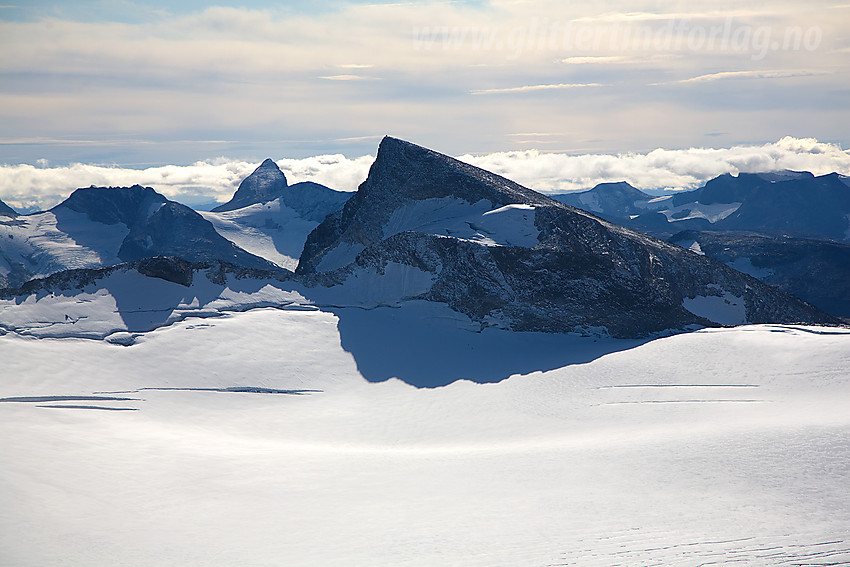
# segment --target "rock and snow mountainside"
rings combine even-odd
[[[0,222],[0,287],[16,287],[31,279],[70,269],[97,268],[153,256],[176,256],[191,261],[206,261],[221,260],[251,268],[273,268],[271,263],[240,248],[217,233],[212,225],[192,209],[167,199],[152,189],[138,186],[117,188],[91,187],[77,190],[65,201],[48,211],[29,215],[22,215]]]
[[[199,213],[212,223],[217,232],[240,247],[285,268],[295,270],[307,236],[327,215],[340,209],[353,193],[337,191],[313,182],[299,182],[275,192],[268,191],[265,195],[275,194],[274,198],[259,201],[240,208]],[[261,171],[270,160],[266,160],[257,171]],[[243,184],[258,173],[256,172],[244,180]]]
[[[0,290],[0,335],[10,332],[23,336],[42,338],[74,337],[106,340],[123,345],[133,344],[136,336],[190,317],[218,317],[230,312],[270,306],[284,308],[295,303],[303,305],[308,303],[291,289],[292,271],[276,268],[271,270],[241,267],[218,260],[191,262],[178,258],[153,257],[106,267],[68,270],[30,281],[14,291]]]
[[[850,239],[850,179],[835,173],[816,177],[808,172],[781,171],[762,173],[742,173],[737,176],[725,174],[709,181],[701,188],[664,197],[654,198],[624,183],[601,184],[589,191],[555,195],[555,199],[599,215],[612,222],[662,238],[668,238],[678,232],[686,230],[736,230],[841,241]]]
[[[552,196],[558,200],[596,214],[612,222],[675,243],[712,258],[779,288],[835,315],[850,317],[850,291],[844,283],[847,279],[847,244],[850,234],[850,181],[837,173],[816,177],[808,172],[780,171],[756,174],[724,175],[711,180],[702,188],[669,196],[653,198],[625,184],[601,184],[589,191]]]
[[[0,201],[0,216],[15,217],[19,214],[11,208],[2,201]]]
[[[787,237],[779,237],[744,231],[684,231],[671,237],[669,241],[722,262],[740,271],[802,299],[824,311],[845,318],[850,317],[850,244],[824,240]]]
[[[380,294],[442,302],[482,324],[522,331],[569,332],[603,328],[614,337],[636,337],[702,325],[782,322],[836,323],[833,318],[784,293],[719,263],[681,248],[611,224],[486,171],[404,141],[388,137],[383,140],[366,181],[340,211],[331,215],[309,235],[296,274],[315,285],[359,289],[364,281],[379,304]]]

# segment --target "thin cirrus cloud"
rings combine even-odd
[[[611,12],[599,15],[576,18],[575,22],[622,23],[673,20],[714,19],[743,18],[766,15],[772,12],[756,10],[731,10],[725,11],[707,10],[699,12],[645,12],[641,11],[627,12]]]
[[[624,56],[575,56],[558,60],[562,63],[575,65],[607,63],[621,63],[629,61],[631,58]]]
[[[494,172],[541,192],[559,192],[590,188],[601,182],[627,181],[638,188],[648,190],[680,190],[697,188],[711,178],[727,173],[776,171],[785,169],[810,171],[818,175],[834,172],[850,176],[850,152],[837,145],[810,138],[785,137],[775,142],[759,145],[742,145],[725,148],[658,149],[645,153],[599,154],[572,155],[529,150],[458,156],[461,160]],[[219,158],[183,166],[175,165],[135,169],[77,164],[61,167],[36,167],[28,164],[0,166],[0,199],[20,211],[46,209],[65,199],[75,187],[90,186],[124,186],[136,184],[151,186],[169,198],[189,204],[223,202],[229,199],[239,184],[259,164],[252,162]],[[290,182],[314,181],[338,190],[354,191],[367,176],[375,156],[367,155],[351,158],[335,154],[296,159],[285,158],[276,160]]]
[[[760,71],[750,70],[748,71],[727,71],[701,75],[682,80],[677,82],[684,83],[696,83],[732,79],[773,79],[803,77],[825,75],[828,73],[823,72],[799,70],[762,70]]]
[[[500,88],[489,89],[471,90],[470,93],[474,95],[485,95],[511,93],[519,93],[539,91],[567,89],[591,87],[600,87],[605,85],[599,83],[560,83],[556,84],[550,84],[528,85],[516,87]]]
[[[375,79],[373,78],[360,75],[350,74],[339,74],[337,75],[333,75],[319,76],[318,78],[323,80],[344,81],[357,81]]]

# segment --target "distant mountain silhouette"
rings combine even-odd
[[[254,204],[266,202],[277,198],[288,185],[285,176],[273,160],[267,158],[247,177],[242,181],[230,201],[213,209],[213,212],[223,212],[241,208]]]

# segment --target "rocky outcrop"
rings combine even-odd
[[[0,297],[5,298],[25,296],[39,293],[80,289],[94,285],[111,274],[125,272],[135,272],[148,277],[160,279],[190,287],[196,274],[202,272],[210,281],[223,283],[228,276],[238,279],[268,279],[280,281],[289,281],[294,274],[290,271],[278,267],[270,270],[248,268],[221,261],[197,262],[188,262],[182,258],[161,256],[143,259],[104,267],[66,270],[41,278],[31,280],[18,287],[12,288],[0,288]]]
[[[8,206],[4,202],[0,201],[0,216],[13,217],[18,216],[18,213]]]
[[[824,311],[850,320],[850,244],[822,240],[791,237],[781,237],[742,231],[685,231],[672,236],[670,241],[703,254],[802,299]]]

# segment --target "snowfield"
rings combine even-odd
[[[137,336],[133,347],[80,338],[35,338],[10,332],[0,337],[0,564],[11,566],[400,566],[563,566],[850,565],[850,332],[842,329],[764,325],[699,331],[646,342],[478,329],[444,306],[421,301],[376,308],[293,309],[261,308],[209,318],[191,317]]]
[[[203,217],[212,223],[217,232],[238,246],[251,253],[271,261],[281,267],[294,270],[297,264],[307,236],[319,223],[305,218],[292,209],[283,205],[278,199],[267,203],[260,203],[231,211],[218,213],[208,212],[199,212]]]

